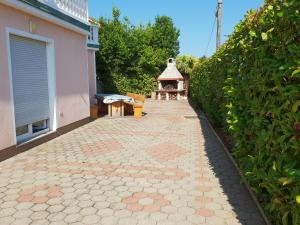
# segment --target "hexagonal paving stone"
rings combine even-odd
[[[147,198],[143,198],[138,201],[139,204],[144,206],[153,204],[154,203],[154,199],[146,197]]]
[[[146,150],[148,154],[152,156],[155,159],[162,162],[176,159],[186,154],[186,150],[173,143],[166,142],[164,143],[158,144],[150,147]]]
[[[73,225],[91,224],[114,225],[197,225],[203,224],[222,225],[232,225],[248,223],[259,225],[265,224],[247,191],[240,182],[240,178],[221,145],[218,141],[202,113],[195,112],[186,101],[156,101],[146,100],[144,111],[148,114],[137,120],[129,116],[122,118],[101,118],[30,150],[5,161],[0,162],[0,225],[12,224]]]

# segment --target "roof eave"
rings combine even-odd
[[[158,78],[159,81],[163,81],[172,80],[185,80],[182,78]]]

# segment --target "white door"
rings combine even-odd
[[[49,130],[50,115],[49,110],[49,95],[47,61],[47,43],[31,39],[10,34],[9,38],[10,40],[11,65],[12,71],[12,81],[14,104],[15,121],[17,141],[19,143],[26,141]]]

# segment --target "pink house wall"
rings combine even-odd
[[[8,27],[27,32],[29,32],[29,25],[30,21],[37,25],[37,29],[35,34],[54,40],[55,56],[56,88],[56,108],[57,126],[58,128],[79,120],[89,117],[89,90],[88,67],[88,53],[86,45],[86,36],[64,28],[20,11],[0,4],[0,150],[14,145],[14,132],[12,112],[12,108],[10,92],[9,72],[6,41],[6,33],[5,28]]]
[[[97,92],[96,82],[95,59],[95,51],[93,50],[88,50],[88,65],[89,83],[89,88],[90,104],[96,104],[96,100],[95,100],[94,96]]]

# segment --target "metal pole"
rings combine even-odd
[[[216,49],[219,50],[221,43],[221,30],[222,14],[222,0],[218,0],[217,15],[216,14],[217,18],[217,30],[216,45]]]

